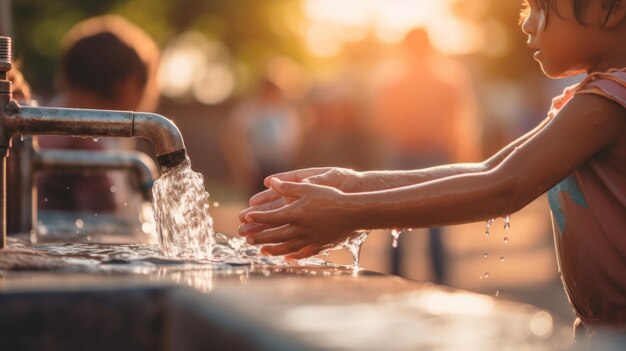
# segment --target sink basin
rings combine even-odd
[[[355,276],[347,269],[334,267],[287,267],[253,266],[214,270],[184,270],[168,268],[146,274],[25,272],[20,273],[10,272],[0,278],[0,337],[6,350],[199,350],[371,350],[466,349],[469,344],[476,350],[551,350],[557,348],[554,340],[532,330],[532,322],[539,311],[534,307],[496,300],[491,297],[364,271]]]
[[[194,290],[174,287],[136,286],[98,289],[91,288],[29,292],[0,293],[0,336],[5,350],[197,350],[201,349],[222,350],[286,350],[305,349],[300,345],[296,346],[286,338],[273,336],[274,332],[240,318],[233,318],[223,306],[211,303],[211,299],[200,302],[204,296]]]

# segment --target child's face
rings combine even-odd
[[[599,58],[597,54],[599,51],[594,37],[597,33],[597,26],[585,26],[579,23],[574,16],[571,0],[565,1],[556,1],[557,12],[550,8],[543,9],[536,0],[528,0],[529,12],[522,25],[523,32],[528,35],[528,44],[531,48],[537,50],[533,56],[540,64],[544,72],[547,76],[555,78],[568,76],[588,71]]]

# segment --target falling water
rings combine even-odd
[[[203,178],[201,174],[191,170],[190,160],[187,160],[181,164],[165,171],[159,179],[154,183],[153,192],[153,202],[155,219],[161,250],[163,255],[172,257],[176,256],[190,258],[210,258],[212,254],[212,249],[215,241],[213,235],[213,221],[209,211],[209,194],[205,191]]]
[[[393,248],[397,248],[398,246],[398,242],[399,238],[402,233],[402,230],[400,229],[392,229],[390,233],[392,237],[392,246]]]
[[[506,215],[504,218],[504,229],[506,230],[510,229],[511,224],[510,223],[510,217],[511,217],[510,215]]]
[[[492,223],[494,222],[494,221],[493,217],[492,219],[488,219],[486,222],[486,227],[485,236],[489,236]]]

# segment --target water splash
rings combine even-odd
[[[356,273],[360,268],[359,264],[360,258],[360,253],[362,246],[370,232],[368,229],[364,231],[358,231],[356,235],[349,238],[345,241],[339,245],[339,246],[348,250],[351,254],[353,258],[353,263],[352,268]]]
[[[213,221],[209,211],[209,194],[205,191],[203,176],[191,170],[190,161],[188,160],[181,164],[165,171],[159,179],[155,181],[153,188],[153,202],[156,225],[162,254],[171,257],[202,258],[211,258],[214,244]]]
[[[390,233],[392,237],[392,246],[393,248],[397,248],[400,235],[402,234],[402,230],[400,229],[392,229]]]
[[[486,227],[485,236],[489,236],[491,227],[494,221],[493,217],[492,219],[490,219],[486,220]]]
[[[505,230],[511,229],[509,228],[511,227],[510,220],[511,216],[510,215],[506,215],[504,218],[504,225],[503,225]]]

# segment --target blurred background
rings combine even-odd
[[[533,59],[518,24],[521,0],[112,0],[89,1],[69,0],[19,0],[11,3],[12,34],[16,59],[41,106],[55,94],[55,77],[63,35],[76,23],[89,17],[110,13],[120,15],[141,27],[155,40],[161,51],[158,81],[161,96],[156,112],[172,118],[183,133],[194,171],[202,173],[213,203],[215,231],[234,236],[238,225],[236,216],[259,186],[261,176],[288,169],[318,166],[341,166],[359,170],[421,167],[441,162],[480,161],[542,121],[552,98],[571,82],[547,80]],[[560,283],[552,239],[549,210],[543,197],[511,216],[511,228],[505,231],[502,218],[495,221],[488,237],[484,222],[441,229],[438,238],[419,229],[400,236],[401,256],[391,249],[391,237],[387,231],[373,232],[363,248],[361,263],[364,268],[384,272],[395,272],[420,281],[439,281],[447,285],[537,305],[551,312],[555,318],[567,321],[574,318]],[[330,258],[341,263],[349,263],[349,254],[336,252]],[[432,250],[440,250],[439,262],[429,258]]]

